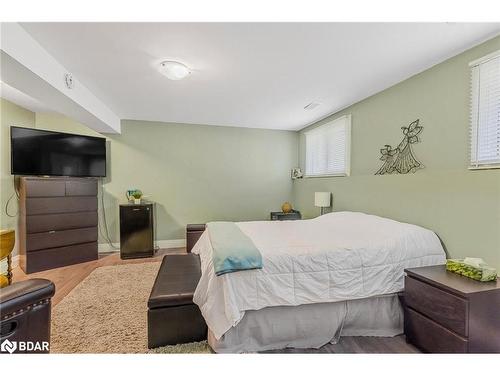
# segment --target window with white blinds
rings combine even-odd
[[[471,92],[470,147],[470,168],[500,167],[500,50],[495,53],[488,55],[481,59],[471,63]]]
[[[347,115],[336,119],[328,123],[313,129],[305,133],[306,143],[306,154],[305,173],[306,177],[331,176],[346,176],[350,174],[350,148],[351,116]]]

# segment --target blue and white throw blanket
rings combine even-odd
[[[262,268],[262,257],[260,252],[249,237],[243,233],[239,227],[234,222],[212,222],[207,224],[208,232],[213,250],[213,263],[216,275],[219,276],[228,273],[245,270],[258,269]]]

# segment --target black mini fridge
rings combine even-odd
[[[154,255],[154,203],[144,203],[140,204],[120,204],[120,255],[121,259],[128,259],[150,257]]]

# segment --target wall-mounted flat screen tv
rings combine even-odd
[[[57,176],[92,177],[106,177],[106,138],[86,136],[28,128],[11,126],[11,175]]]

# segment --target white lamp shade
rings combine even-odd
[[[330,207],[331,203],[331,193],[329,192],[315,192],[315,206],[318,207]]]

